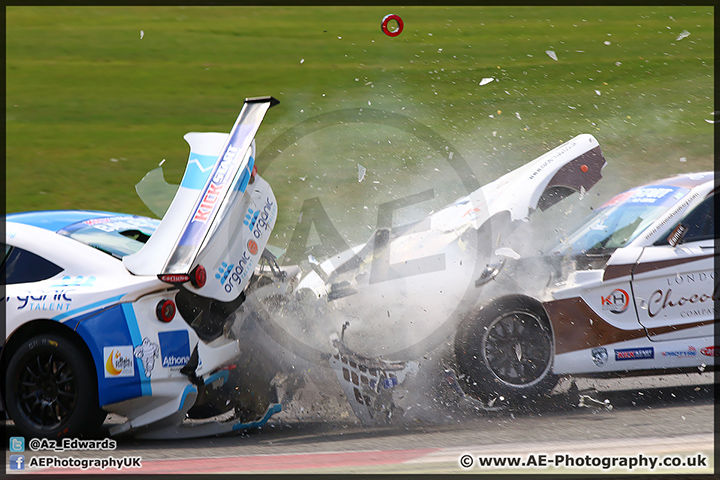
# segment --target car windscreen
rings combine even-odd
[[[140,250],[154,232],[161,220],[138,216],[116,216],[91,219],[73,224],[57,232],[58,233],[100,250],[117,258],[134,253]]]
[[[569,253],[574,255],[589,253],[609,253],[630,243],[670,207],[687,194],[689,188],[665,185],[651,185],[633,189],[616,196],[599,208],[575,231],[563,239],[552,249],[552,253]]]

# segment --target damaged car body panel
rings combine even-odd
[[[315,313],[302,320],[303,331],[321,332],[336,329],[317,348],[327,353],[326,362],[333,369],[354,412],[364,422],[385,421],[393,415],[399,394],[425,361],[420,358],[426,353],[448,344],[461,320],[481,298],[478,282],[486,265],[498,258],[494,252],[503,253],[496,243],[496,235],[510,224],[526,221],[533,211],[548,208],[572,193],[583,194],[594,186],[600,178],[605,162],[596,139],[590,135],[580,135],[527,164],[484,186],[413,225],[393,226],[392,211],[379,212],[379,228],[369,241],[321,261],[311,257],[299,265],[299,273],[282,280],[285,298],[302,297],[304,303],[312,305]],[[294,334],[293,315],[286,314],[283,326],[294,336],[303,336],[299,329]],[[427,193],[396,201],[398,208],[423,200]],[[447,380],[464,396],[453,373],[448,369]],[[262,297],[262,289],[252,293]],[[439,319],[450,319],[441,325]]]
[[[3,266],[7,281],[7,336],[1,353],[8,368],[3,404],[25,436],[92,435],[108,411],[127,417],[126,422],[110,426],[111,435],[127,433],[146,438],[191,437],[222,434],[260,426],[282,407],[270,402],[249,412],[231,412],[233,404],[223,411],[203,410],[202,415],[192,414],[199,406],[199,398],[226,384],[240,349],[231,332],[232,313],[243,300],[250,274],[242,275],[240,264],[251,272],[264,249],[275,219],[273,189],[254,172],[254,136],[266,111],[278,101],[270,97],[247,100],[230,134],[189,134],[186,139],[192,148],[181,187],[174,189],[163,182],[162,171],[151,172],[137,191],[152,192],[160,185],[159,197],[148,201],[150,209],[164,217],[161,221],[133,215],[88,211],[35,212],[6,215],[6,255]],[[31,400],[40,390],[43,404],[53,404],[52,413]],[[170,206],[161,197],[177,190]],[[254,211],[260,213],[249,221],[242,221]],[[40,385],[33,379],[53,377]],[[264,218],[263,230],[255,229]]]
[[[429,385],[417,379],[426,371],[453,392],[460,403],[478,411],[493,410],[548,394],[562,375],[642,374],[712,367],[715,289],[713,205],[715,182],[712,172],[678,176],[629,190],[612,198],[552,249],[535,257],[518,255],[507,232],[526,223],[533,211],[546,209],[572,193],[584,194],[599,181],[605,161],[594,137],[583,134],[412,225],[393,226],[393,210],[427,199],[427,193],[399,200],[388,211],[378,212],[379,226],[368,242],[322,260],[310,256],[281,281],[283,311],[277,317],[290,335],[300,339],[306,331],[319,332],[318,357],[332,368],[352,409],[364,423],[385,422],[415,406],[402,403]],[[278,283],[271,281],[271,291],[278,292]],[[253,293],[264,299],[261,287]],[[301,307],[286,308],[295,301]]]

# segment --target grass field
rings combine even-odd
[[[612,192],[666,174],[713,168],[714,30],[713,7],[610,7],[161,7],[7,7],[6,12],[6,191],[8,212],[52,208],[90,208],[150,214],[134,192],[133,185],[164,158],[167,181],[179,183],[189,151],[181,136],[188,131],[229,131],[245,96],[273,95],[282,102],[269,112],[257,138],[259,153],[286,131],[319,115],[339,112],[326,127],[309,134],[274,157],[272,169],[258,156],[259,167],[274,186],[281,209],[277,238],[288,238],[303,201],[318,196],[332,216],[370,225],[380,202],[434,186],[437,205],[464,189],[442,150],[428,147],[426,139],[378,121],[383,112],[402,115],[431,129],[466,160],[482,184],[582,132],[595,134],[609,162],[602,188]],[[394,39],[380,32],[381,19],[390,12],[403,17],[405,30]],[[358,184],[356,163],[367,167],[367,179]],[[495,80],[480,86],[483,77]]]

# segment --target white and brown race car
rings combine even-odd
[[[559,375],[579,375],[674,372],[709,368],[714,365],[717,282],[715,267],[714,199],[716,184],[712,171],[671,177],[632,189],[615,196],[597,210],[577,229],[559,242],[543,260],[551,266],[549,287],[534,295],[504,295],[484,304],[467,317],[458,330],[454,346],[458,369],[465,374],[464,387],[477,394],[526,395],[547,391],[554,386]],[[507,273],[521,277],[528,264],[520,259]]]

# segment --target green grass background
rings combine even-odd
[[[188,131],[229,131],[246,96],[273,95],[282,102],[269,112],[257,138],[259,152],[287,130],[318,115],[339,110],[377,109],[401,114],[435,130],[463,156],[483,184],[583,132],[596,135],[609,163],[599,191],[614,192],[666,174],[713,169],[713,89],[714,55],[712,6],[654,7],[7,7],[6,12],[6,186],[8,212],[42,209],[89,208],[151,214],[135,194],[133,185],[164,158],[167,181],[179,183],[189,151],[181,136]],[[377,203],[435,186],[437,205],[462,192],[462,185],[443,155],[409,133],[371,123],[340,123],[305,137],[276,158],[264,175],[274,185],[281,211],[276,237],[289,238],[302,201],[318,195],[332,216],[372,231]],[[381,19],[390,12],[403,17],[405,30],[394,39],[380,32]],[[357,163],[369,169],[363,183],[357,183]],[[484,76],[496,80],[480,87]],[[683,30],[691,35],[676,40]],[[557,62],[545,53],[555,51]]]

